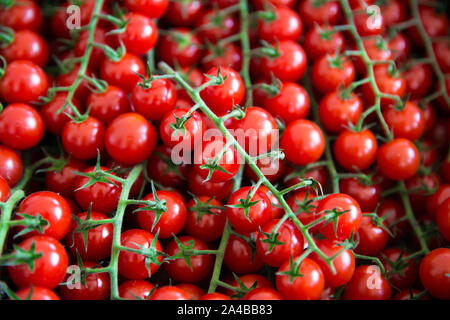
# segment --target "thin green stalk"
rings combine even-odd
[[[0,219],[0,256],[3,254],[4,246],[9,228],[9,223],[11,219],[13,211],[16,205],[24,196],[24,192],[22,190],[18,190],[13,192],[7,202],[3,203],[0,209],[0,214],[1,212]]]

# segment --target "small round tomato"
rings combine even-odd
[[[163,286],[158,288],[157,288],[153,294],[151,295],[150,300],[190,300],[190,298],[188,294],[183,290],[177,287],[173,286]],[[172,5],[175,2],[171,2]]]
[[[268,57],[263,57],[261,60],[261,70],[268,80],[273,76],[282,81],[289,81],[296,82],[301,80],[306,71],[307,63],[307,57],[303,48],[296,42],[289,40],[285,40],[278,43],[278,49],[279,53],[278,57],[272,59]]]
[[[227,300],[232,300],[229,296],[219,293],[208,293],[210,294],[206,294],[198,298],[200,299],[197,300],[218,300],[222,301]]]
[[[286,187],[290,187],[295,185],[303,181],[304,179],[311,178],[318,182],[319,184],[323,186],[327,185],[328,178],[327,169],[323,166],[315,166],[307,170],[297,169],[291,166],[287,166],[287,169],[285,170],[284,183]]]
[[[210,242],[218,239],[222,236],[226,220],[224,209],[222,203],[213,198],[201,196],[190,200],[187,204],[187,217],[184,229],[187,234],[206,242]]]
[[[366,265],[356,268],[354,276],[347,285],[344,294],[344,300],[388,300],[391,298],[392,290],[388,281],[381,275],[379,267],[375,265]]]
[[[380,254],[380,259],[386,271],[386,276],[389,280],[390,284],[394,287],[401,290],[404,289],[411,288],[417,279],[419,269],[417,264],[414,259],[408,259],[408,253],[405,252],[397,248],[385,248]]]
[[[7,182],[4,178],[0,177],[0,202],[6,202],[8,199],[11,193],[10,191],[10,187]]]
[[[61,300],[59,296],[51,290],[47,289],[48,288],[36,287],[35,286],[31,287],[23,288],[14,293],[21,300],[42,300],[40,301],[47,300]]]
[[[388,43],[388,47],[391,52],[392,50],[393,57],[396,61],[400,61],[406,59],[410,56],[411,49],[411,45],[409,39],[405,34],[401,32],[397,32],[395,36],[391,38],[389,42]]]
[[[385,198],[378,207],[376,212],[379,217],[384,219],[384,224],[393,234],[395,239],[399,238],[406,234],[409,224],[405,216],[405,210],[400,202],[393,198]]]
[[[392,43],[387,43],[384,39],[380,37],[374,38],[369,37],[364,39],[362,43],[365,50],[369,58],[373,61],[389,61],[393,59],[396,53],[391,49]],[[359,74],[363,75],[367,75],[367,67],[362,58],[357,55],[354,59],[354,63],[357,70]],[[351,44],[349,49],[358,50],[357,44]]]
[[[436,215],[436,222],[438,226],[439,231],[442,235],[447,241],[450,241],[450,198],[449,198],[441,204],[438,208]]]
[[[183,228],[186,222],[187,212],[186,206],[183,199],[177,194],[171,191],[157,191],[156,194],[157,198],[161,201],[165,201],[167,210],[164,212],[157,212],[149,210],[145,210],[137,212],[137,219],[140,227],[150,232],[156,233],[159,229],[159,238],[164,239],[172,237],[174,234],[178,234]],[[152,192],[143,198],[144,201],[156,201]],[[144,208],[145,206],[141,204],[140,208]]]
[[[298,14],[293,10],[288,7],[278,7],[273,9],[272,14],[274,15],[274,19],[268,19],[267,21],[263,19],[260,20],[258,26],[258,35],[260,39],[266,41],[270,43],[277,41],[287,40],[298,41],[301,36],[303,31],[303,27],[302,22]]]
[[[159,264],[156,264],[151,262],[147,262],[148,258],[145,256],[137,253],[125,251],[121,251],[118,260],[118,270],[119,274],[128,279],[137,280],[142,280],[151,277],[159,268],[162,261],[162,256],[154,257],[158,260]],[[132,229],[122,233],[121,238],[121,245],[131,249],[140,249],[142,248],[147,249],[151,248],[153,242],[155,242],[153,249],[159,252],[162,252],[162,248],[158,240],[154,241],[154,235],[144,230],[136,229]]]
[[[384,3],[381,7],[381,15],[383,16],[383,20],[386,27],[390,27],[391,26],[399,23],[403,21],[407,18],[406,4],[400,0],[392,0]]]
[[[358,132],[347,130],[342,131],[339,135],[334,145],[334,154],[339,165],[349,171],[362,171],[370,167],[376,159],[378,147],[375,135],[368,129],[363,129],[362,131]]]
[[[105,126],[112,122],[114,119],[120,115],[130,111],[131,109],[130,102],[125,91],[118,87],[109,84],[103,92],[93,92],[88,96],[87,100],[86,105],[90,107],[90,111],[89,114],[94,117],[101,121]],[[134,104],[135,109],[137,104]]]
[[[0,115],[0,142],[6,146],[14,149],[25,150],[29,149],[37,145],[42,140],[44,133],[44,123],[39,113],[33,108],[25,104],[16,103],[8,105],[2,112]]]
[[[22,160],[18,154],[13,150],[6,147],[0,145],[0,176],[7,182],[10,187],[14,187],[18,183],[22,177],[23,171],[23,164]]]
[[[267,195],[259,189],[254,192],[253,187],[242,187],[232,194],[228,201],[226,212],[230,224],[239,232],[252,232],[257,230],[268,222],[271,218],[271,203]],[[249,205],[244,203],[251,193],[254,193],[249,201]],[[247,210],[244,207],[248,205]]]
[[[433,74],[430,66],[426,64],[416,64],[403,73],[406,84],[406,90],[410,96],[410,99],[414,100],[419,99],[427,95],[430,90],[433,78]]]
[[[324,275],[326,286],[334,288],[344,285],[350,281],[353,276],[355,269],[355,262],[354,255],[352,251],[343,247],[336,241],[325,239],[317,242],[317,247],[329,258],[336,256],[332,261],[332,263],[336,271],[334,275],[327,262],[316,253],[312,253],[310,257],[312,259],[320,266]]]
[[[381,197],[381,185],[378,183],[364,181],[357,178],[343,178],[345,179],[340,179],[339,184],[340,190],[342,193],[347,194],[354,198],[358,202],[360,206],[362,211],[367,212],[373,212],[376,208],[380,201]]]
[[[201,48],[202,45],[198,35],[192,33],[190,29],[180,28],[173,29],[167,34],[162,36],[158,43],[157,50],[158,57],[170,65],[174,66],[189,67],[196,64],[200,60],[202,52]]]
[[[332,54],[338,52],[342,52],[345,47],[345,39],[342,32],[333,30],[330,26],[319,26],[317,25],[309,30],[305,36],[304,43],[304,48],[307,54],[309,60],[314,62],[318,59],[327,54]]]
[[[396,108],[392,107],[385,108],[383,112],[383,116],[387,124],[392,131],[396,138],[403,138],[408,139],[414,141],[420,138],[424,132],[425,126],[425,121],[423,113],[421,109],[414,103],[407,101],[402,110],[396,110]]]
[[[42,256],[34,261],[34,268],[32,271],[27,264],[20,264],[8,267],[10,278],[17,287],[22,288],[30,286],[44,287],[50,289],[56,288],[63,280],[66,274],[66,270],[68,266],[68,256],[63,246],[56,240],[47,236],[37,235],[25,240],[18,245],[21,249],[28,251],[34,246],[35,247],[34,252]]]
[[[130,113],[132,112],[120,115],[109,124],[105,134],[105,143],[106,149],[113,159],[124,165],[135,165],[147,159],[151,154],[156,146],[157,140],[157,134],[156,130],[144,117],[137,113]]]
[[[282,119],[287,124],[298,119],[303,119],[308,116],[310,109],[310,99],[306,90],[300,85],[293,82],[283,82],[278,94],[274,96],[266,96],[263,102],[263,107],[275,117]]]
[[[193,0],[186,3],[170,2],[164,18],[171,26],[178,27],[187,27],[191,26],[196,22],[204,8],[201,0]]]
[[[65,199],[59,195],[55,193],[47,191],[42,191],[31,194],[23,200],[18,209],[19,213],[31,215],[32,216],[41,215],[43,219],[47,220],[48,224],[44,231],[43,235],[53,238],[60,241],[67,233],[70,227],[71,219],[71,211],[69,206]],[[37,231],[33,231],[23,236],[27,238],[41,234]],[[25,227],[19,227],[19,230],[23,230]],[[22,220],[22,217],[18,217],[18,220]]]
[[[142,115],[147,119],[154,121],[160,121],[164,116],[174,108],[177,102],[177,94],[175,85],[170,81],[166,79],[158,79],[151,81],[150,88],[146,88],[139,86],[135,86],[131,96],[133,105],[136,112]]]
[[[87,48],[90,34],[89,30],[85,30],[80,33],[77,41],[73,50],[76,57],[82,58],[86,53]],[[112,40],[111,36],[107,35],[107,30],[101,27],[97,27],[94,32],[93,38],[95,43],[101,45],[115,45],[114,41],[117,39]],[[105,53],[103,49],[96,47],[94,47],[91,52],[88,65],[90,69],[91,68],[97,70],[100,65],[105,57]]]
[[[276,285],[277,289],[285,299],[292,300],[315,300],[319,299],[324,289],[325,282],[323,273],[320,267],[316,262],[309,258],[304,258],[301,262],[297,256],[292,261],[288,260],[280,267],[276,276]],[[297,272],[302,275],[293,279],[288,275],[281,274],[282,272],[286,272],[299,265],[300,266]],[[291,265],[291,262],[296,265],[297,266]]]
[[[441,36],[446,37],[449,26],[449,22],[448,18],[444,13],[439,12],[431,6],[425,5],[419,5],[418,10],[422,25],[425,30],[426,34],[431,38],[436,38]],[[415,45],[419,47],[423,47],[423,41],[421,35],[417,29],[417,27],[412,27],[407,30],[408,32],[409,38]]]
[[[58,86],[65,87],[69,87],[73,85],[77,79],[80,72],[80,64],[76,64],[71,70],[66,73],[61,73],[58,77],[56,83]],[[75,91],[74,98],[78,101],[84,103],[90,92],[89,82],[85,79],[83,79]],[[89,75],[96,74],[88,67],[84,74]]]
[[[73,198],[74,196],[74,186],[77,176],[76,172],[81,172],[87,168],[87,164],[83,161],[72,158],[67,161],[67,163],[59,170],[47,171],[45,175],[45,180],[48,190],[58,193],[64,197]]]
[[[122,188],[119,184],[110,178],[107,178],[110,183],[101,182],[97,182],[90,186],[83,188],[89,181],[89,177],[78,176],[75,182],[75,197],[79,205],[85,210],[91,209],[102,213],[107,213],[115,209],[117,206]],[[89,167],[82,172],[85,173],[92,173],[96,169],[93,167]],[[99,168],[104,171],[108,171],[109,169],[105,167]]]
[[[203,78],[203,84],[211,80],[206,75],[213,77],[217,77],[219,75],[225,79],[222,84],[215,86],[210,86],[201,91],[200,96],[211,109],[214,112],[219,116],[225,114],[233,108],[233,106],[238,105],[242,102],[245,94],[245,87],[242,79],[238,72],[230,68],[220,68],[220,75],[218,66],[209,70]]]
[[[305,0],[301,1],[298,9],[302,20],[308,28],[314,27],[315,24],[323,25],[325,24],[334,25],[339,22],[341,11],[338,1],[330,1],[322,2],[318,4],[313,0]]]
[[[40,67],[44,67],[47,63],[49,58],[49,49],[47,44],[45,40],[38,34],[33,31],[29,30],[24,30],[20,31],[16,31],[14,34],[14,38],[12,43],[7,46],[0,49],[0,53],[5,59],[9,63],[18,60],[25,60],[30,61],[34,63]]]
[[[52,101],[42,106],[39,111],[42,118],[45,124],[45,129],[51,133],[58,136],[60,135],[66,123],[70,121],[69,115],[73,117],[75,115],[72,108],[68,105],[64,108],[66,104],[68,94],[65,92],[60,92],[55,95]],[[73,106],[81,113],[83,111],[80,103],[73,97],[72,102]],[[92,108],[90,114],[93,115]],[[63,110],[62,111],[58,113],[59,110]]]
[[[254,286],[256,287],[254,288],[268,288],[273,289],[273,286],[271,282],[265,277],[259,274],[247,274],[239,277],[240,280],[246,288],[250,288]],[[236,294],[238,293],[233,290],[229,289],[224,290],[224,291],[227,295],[231,296]],[[228,281],[229,284],[234,287],[240,287],[236,279],[231,280],[233,281]]]
[[[205,181],[203,177],[199,174],[195,168],[192,168],[189,172],[188,178],[187,180],[188,184],[188,188],[190,192],[197,196],[202,196],[215,197],[219,201],[224,201],[231,193],[234,183],[232,179],[228,180],[224,182],[219,182]]]
[[[189,257],[190,266],[186,263],[185,259],[181,258],[171,260],[166,264],[164,266],[169,276],[173,279],[177,281],[191,283],[197,283],[206,277],[212,269],[214,261],[213,255],[203,255],[193,255]],[[192,243],[194,244],[192,250],[209,250],[208,245],[201,240],[197,238],[189,236],[182,236],[178,239],[183,245],[187,246]],[[172,240],[165,249],[165,253],[170,256],[174,256],[180,253],[181,251],[176,241]]]
[[[183,183],[187,178],[189,171],[190,166],[186,164],[177,165],[173,163],[172,158],[172,149],[164,145],[159,145],[155,150],[152,155],[148,160],[146,169],[149,177],[155,181],[161,184],[165,187],[176,187]]]
[[[433,43],[433,49],[435,56],[440,68],[444,74],[446,74],[450,73],[450,60],[449,56],[450,52],[450,44],[447,42],[438,42],[438,41]],[[425,68],[425,70],[431,71],[429,66],[424,64],[417,64],[420,66]],[[428,80],[428,76],[424,78]],[[428,75],[428,72],[424,74]]]
[[[138,12],[145,15],[150,18],[160,18],[166,11],[169,4],[169,0],[125,0],[124,2],[127,9],[133,12]]]
[[[268,288],[255,288],[247,293],[243,298],[243,300],[283,300],[283,298],[276,290]]]
[[[93,117],[90,116],[82,122],[71,121],[66,123],[61,134],[62,136],[62,143],[64,148],[67,153],[78,159],[84,160],[93,159],[97,157],[99,151],[103,150],[105,130],[104,126],[100,121]]]
[[[410,178],[405,181],[405,185],[408,190],[412,190],[408,194],[411,206],[415,211],[419,213],[426,212],[426,205],[427,201],[430,196],[430,190],[437,190],[441,184],[439,176],[433,172],[427,175],[423,175],[419,173]]]
[[[0,25],[10,28],[14,30],[27,30],[40,31],[43,19],[41,10],[39,6],[35,1],[29,0],[20,0],[20,2],[13,2],[12,6],[8,8],[0,8]]]
[[[276,159],[269,157],[265,157],[255,161],[256,166],[259,168],[261,172],[270,182],[274,182],[278,180],[283,176],[285,165],[284,161],[280,159]],[[257,175],[249,165],[245,165],[245,175],[253,181],[257,182],[260,179]]]
[[[144,280],[130,280],[124,282],[120,284],[119,289],[119,295],[122,299],[131,300],[139,300],[137,299],[145,300],[149,299],[151,292],[154,290],[155,286],[149,282]]]
[[[194,156],[194,167],[198,174],[205,180],[207,179],[210,173],[210,169],[202,166],[210,166],[211,168],[215,168],[208,180],[215,183],[228,181],[232,179],[240,169],[241,161],[241,156],[233,146],[227,146],[226,138],[219,138],[203,144],[202,148],[196,148]],[[220,155],[221,155],[220,159],[215,159]],[[223,153],[222,151],[226,146],[226,149]]]
[[[302,224],[306,225],[316,220],[319,216],[315,211],[319,201],[313,199],[316,198],[316,193],[311,190],[306,190],[302,189],[297,191],[291,195],[287,202],[293,213],[295,214]],[[314,226],[309,230],[314,233],[319,230],[319,226]]]
[[[360,227],[358,231],[359,242],[355,250],[358,254],[367,255],[373,256],[378,254],[386,245],[389,238],[388,232],[386,231],[387,227],[384,221],[383,223],[384,227],[376,225],[373,221],[371,217],[367,216],[363,216],[362,218]]]
[[[128,92],[132,91],[136,85],[141,79],[137,74],[145,75],[145,66],[143,62],[139,57],[129,53],[126,53],[117,63],[107,58],[104,59],[100,69],[100,75],[102,79],[106,81],[109,85],[113,85],[119,87]]]
[[[334,239],[343,240],[348,239],[351,235],[356,233],[360,226],[362,215],[360,207],[356,200],[348,195],[338,193],[329,195],[320,201],[316,209],[316,213],[322,216],[326,215],[328,211],[335,210],[339,215],[335,223],[333,220],[321,225],[320,232],[329,239]]]
[[[426,207],[428,215],[432,218],[434,218],[438,209],[441,204],[449,198],[450,198],[450,184],[442,184],[434,194],[427,199]]]
[[[450,272],[450,249],[446,248],[440,248],[432,251],[425,256],[420,265],[420,278],[421,282],[427,291],[434,297],[444,300],[450,299],[450,277],[447,276]]]
[[[279,219],[272,219],[262,227],[259,232],[256,244],[256,249],[258,254],[265,263],[274,267],[280,267],[284,262],[288,261],[291,256],[298,256],[303,252],[304,244],[303,236],[299,229],[290,221],[285,221],[275,230],[280,221]]]
[[[313,87],[319,92],[323,94],[335,91],[341,86],[348,87],[355,79],[356,75],[356,71],[352,61],[347,58],[333,54],[327,54],[314,62],[311,74],[311,79]]]
[[[221,47],[209,48],[204,51],[203,57],[201,61],[202,70],[206,72],[211,69],[217,67],[229,67],[235,70],[241,70],[242,66],[242,50],[237,44],[233,43],[227,43]]]
[[[414,144],[409,140],[402,138],[396,138],[390,142],[383,144],[379,149],[377,157],[377,163],[380,170],[383,175],[392,180],[402,180],[414,176],[419,168],[420,162],[420,156],[418,151]]]
[[[125,14],[124,19],[129,21],[127,25],[124,32],[119,34],[119,40],[122,41],[126,48],[129,53],[137,55],[142,55],[146,53],[152,49],[155,45],[157,41],[158,37],[158,31],[157,27],[153,21],[148,17],[143,15],[136,12]]]
[[[255,254],[254,249],[250,245],[245,239],[238,236],[232,234],[229,239],[227,245],[224,256],[224,264],[233,272],[240,274],[247,274],[257,272],[263,268],[264,264],[263,260],[261,259],[259,255]]]
[[[384,29],[384,20],[383,16],[379,13],[376,17],[372,17],[368,12],[356,12],[353,16],[353,22],[355,26],[358,33],[361,37],[374,36],[380,35]]]
[[[280,140],[280,146],[285,154],[287,160],[297,165],[306,165],[315,162],[320,159],[325,149],[325,139],[322,130],[314,123],[308,120],[300,119],[291,122],[286,128]],[[302,134],[298,135],[300,131]]]
[[[64,281],[65,285],[60,286],[59,291],[61,297],[65,300],[106,300],[110,295],[110,277],[108,273],[94,273],[86,276],[85,280],[85,284],[71,282],[70,275],[67,275]],[[83,268],[95,268],[96,264],[95,262],[87,261],[83,261]],[[78,265],[73,265],[68,268],[74,267],[77,269]]]
[[[17,60],[7,65],[3,76],[0,80],[0,97],[5,101],[9,103],[23,103],[27,104],[38,101],[40,97],[46,96],[49,85],[47,76],[43,70],[37,65],[32,62],[23,60]]]
[[[175,286],[183,290],[190,296],[190,300],[198,300],[201,296],[205,295],[205,294],[204,290],[197,286],[193,284],[187,283],[181,283],[183,284],[178,284]]]
[[[73,256],[77,256],[77,252],[83,260],[100,261],[110,256],[113,238],[113,227],[112,223],[100,225],[88,230],[87,235],[87,244],[85,244],[84,238],[82,232],[85,231],[82,226],[79,225],[78,218],[83,226],[83,221],[87,220],[88,212],[77,214],[77,220],[73,220],[65,240],[67,247]],[[90,216],[90,220],[95,221],[109,219],[106,215],[91,210]]]
[[[319,105],[319,115],[320,121],[327,132],[334,133],[339,133],[343,131],[348,127],[349,123],[356,125],[363,111],[362,101],[356,94],[352,93],[347,97],[341,96],[343,95],[336,91],[335,92],[331,92],[324,96]]]
[[[200,38],[203,42],[207,42],[215,44],[221,39],[223,39],[233,35],[237,33],[239,28],[238,19],[231,14],[227,14],[222,12],[215,9],[209,9],[202,12],[198,18],[195,24]]]

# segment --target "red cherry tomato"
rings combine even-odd
[[[1,177],[0,178],[0,202],[6,202],[8,199],[11,193],[10,191],[10,187],[7,182],[6,180]]]
[[[421,282],[427,291],[434,297],[444,300],[450,299],[450,278],[447,276],[450,272],[450,249],[446,248],[439,248],[428,253],[422,261],[420,265],[420,278]]]
[[[147,163],[147,173],[150,178],[166,187],[176,187],[183,183],[187,178],[189,171],[190,166],[186,164],[176,165],[173,162],[171,158],[172,156],[172,149],[164,145],[159,145],[155,150],[152,155],[149,159]]]
[[[299,12],[302,20],[308,28],[314,27],[315,23],[322,25],[327,24],[331,25],[335,25],[340,20],[341,10],[338,1],[329,1],[316,5],[315,0],[305,0],[300,2],[299,8]]]
[[[150,300],[190,300],[188,294],[183,290],[177,287],[173,286],[162,286],[164,287],[159,287],[151,296]],[[171,4],[173,3],[172,1]]]
[[[411,141],[403,138],[398,138],[382,145],[379,149],[377,157],[377,164],[382,174],[388,178],[394,180],[401,180],[409,178],[415,175],[420,165],[420,158],[418,150]]]
[[[93,159],[97,157],[99,151],[102,151],[104,144],[104,140],[105,130],[104,126],[100,121],[93,117],[90,116],[82,122],[71,121],[66,123],[61,134],[62,136],[62,143],[65,150],[74,157],[81,160]]]
[[[283,297],[276,291],[272,289],[268,288],[255,288],[247,293],[242,300],[283,300]]]
[[[428,94],[430,90],[432,82],[433,74],[429,65],[425,64],[416,64],[403,73],[405,78],[406,86],[406,90],[410,95],[410,99],[420,99]]]
[[[274,20],[267,20],[261,19],[258,25],[258,35],[260,39],[271,43],[277,41],[287,40],[298,41],[302,34],[303,30],[303,26],[302,21],[297,13],[293,10],[288,7],[278,7],[273,9]]]
[[[319,108],[319,115],[320,121],[327,132],[334,133],[339,133],[345,130],[348,126],[349,122],[356,125],[363,111],[362,101],[356,94],[352,93],[347,97],[342,96],[339,92],[330,92],[320,101]]]
[[[169,2],[169,5],[165,15],[164,16],[165,20],[171,25],[175,27],[187,27],[191,26],[196,22],[204,8],[200,0],[194,0],[187,3]]]
[[[150,18],[160,18],[166,11],[169,4],[169,0],[125,0],[125,5],[129,10],[134,12],[138,12],[145,15]]]
[[[90,115],[98,119],[106,126],[110,123],[117,117],[120,115],[130,111],[131,109],[129,100],[125,91],[119,87],[108,85],[104,92],[93,92],[88,96],[87,100],[86,105],[90,107]],[[137,104],[134,104],[135,109]]]
[[[255,249],[244,239],[232,234],[229,239],[227,245],[224,256],[224,264],[233,272],[240,274],[247,274],[257,272],[263,268],[264,264],[260,256],[256,254]]]
[[[425,121],[423,113],[421,109],[414,103],[407,101],[405,105],[402,110],[399,111],[392,107],[386,108],[383,112],[383,116],[387,124],[392,131],[396,138],[403,138],[408,139],[412,141],[419,139],[422,135],[424,131],[425,127]]]
[[[11,28],[14,30],[25,30],[27,29],[35,31],[40,31],[43,19],[41,10],[39,6],[35,1],[29,0],[22,0],[19,2],[14,2],[12,6],[8,8],[0,8],[0,25]]]
[[[198,300],[222,300],[220,301],[228,300],[232,300],[229,296],[219,293],[211,293],[204,295],[199,298]]]
[[[47,63],[49,59],[49,49],[47,44],[45,40],[38,34],[33,31],[29,30],[23,30],[21,31],[16,31],[14,34],[14,38],[12,43],[7,46],[0,49],[0,53],[5,59],[9,64],[13,61],[20,60],[25,60],[30,61],[34,63],[40,67],[44,67]]]
[[[404,289],[411,288],[417,279],[419,270],[418,265],[414,259],[408,259],[408,253],[396,248],[385,248],[380,254],[381,258],[380,259],[386,271],[386,274],[392,286],[398,289]]]
[[[196,64],[200,60],[202,52],[201,49],[201,42],[198,35],[192,33],[190,29],[182,28],[176,28],[178,29],[173,29],[167,34],[162,36],[158,44],[157,53],[160,59],[173,66],[189,67]]]
[[[357,178],[345,178],[340,180],[339,185],[341,193],[347,194],[354,198],[359,204],[363,212],[373,212],[376,208],[380,201],[381,197],[381,187],[379,183],[363,181]]]
[[[367,255],[373,256],[378,254],[384,248],[387,243],[389,236],[386,225],[383,221],[384,228],[375,224],[370,216],[363,216],[362,218],[360,227],[358,231],[359,241],[357,246],[355,250],[358,254]]]
[[[40,287],[36,287],[31,287],[23,288],[14,293],[21,300],[61,300],[59,296],[51,290],[44,288]]]
[[[61,134],[66,123],[70,121],[70,119],[67,114],[73,117],[75,115],[72,108],[70,106],[66,106],[63,110],[63,108],[66,104],[68,94],[64,92],[57,93],[53,99],[53,100],[41,107],[39,112],[45,124],[45,129],[51,133],[58,136]],[[80,103],[73,97],[72,104],[81,114],[83,110]],[[93,115],[92,108],[90,114]],[[62,112],[58,113],[59,110],[62,110]],[[91,105],[90,103],[87,105]]]
[[[146,53],[152,49],[155,45],[157,41],[158,37],[158,31],[157,27],[151,19],[143,15],[136,12],[125,14],[124,19],[129,21],[123,33],[119,34],[119,38],[123,43],[129,53],[137,55],[142,55]]]
[[[13,150],[6,147],[0,145],[0,176],[7,182],[10,187],[14,187],[18,183],[22,177],[23,171],[23,164],[22,160],[18,154]]]
[[[175,286],[183,290],[190,296],[190,300],[198,300],[201,296],[205,295],[205,293],[202,289],[195,285],[187,283],[182,283]]]
[[[313,62],[325,55],[343,51],[345,47],[345,39],[342,32],[333,30],[330,26],[320,26],[311,27],[305,36],[304,43],[304,48],[308,56],[308,59]]]
[[[122,299],[131,300],[136,300],[140,299],[145,300],[149,299],[151,292],[154,290],[155,286],[147,281],[143,280],[129,280],[120,284],[119,289],[119,295]]]
[[[378,266],[372,266],[361,266],[356,268],[354,276],[347,285],[344,294],[344,300],[388,300],[391,298],[392,290],[388,281],[380,274],[380,270]]]
[[[312,68],[311,77],[312,85],[317,91],[323,94],[335,91],[340,87],[344,86],[345,87],[349,86],[355,79],[356,75],[356,71],[352,61],[345,57],[337,56],[334,54],[327,54],[315,61]]]
[[[441,204],[438,208],[436,215],[436,222],[438,226],[439,231],[442,235],[447,241],[450,241],[450,198],[449,198]]]
[[[195,24],[199,31],[199,36],[203,42],[209,42],[215,44],[221,39],[226,38],[233,35],[237,33],[239,27],[237,18],[235,16],[218,11],[214,9],[202,11]],[[220,21],[219,23],[216,21]]]
[[[143,61],[137,56],[127,53],[122,57],[120,61],[114,62],[106,58],[103,60],[100,70],[100,75],[102,79],[106,81],[109,85],[113,85],[119,87],[128,92],[132,91],[136,85],[141,79],[136,73],[143,75],[145,74],[145,67]]]
[[[203,196],[214,197],[220,201],[224,201],[231,193],[234,184],[232,179],[222,182],[215,183],[210,180],[206,182],[203,177],[199,174],[198,174],[196,169],[192,168],[189,173],[187,181],[188,183],[189,191],[198,196]]]

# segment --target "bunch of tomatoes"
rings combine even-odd
[[[449,20],[445,10],[446,1],[387,0],[250,0],[99,0],[65,1],[15,0],[0,3],[0,297],[12,299],[71,300],[137,299],[148,300],[327,300],[450,299],[450,76]],[[181,143],[186,147],[181,163],[172,156]],[[213,139],[203,139],[211,128],[221,133]],[[244,132],[240,140],[232,132]]]

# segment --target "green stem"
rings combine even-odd
[[[13,211],[16,205],[24,196],[24,192],[22,190],[14,191],[6,203],[3,203],[0,210],[1,211],[0,220],[0,256],[3,254],[4,246],[8,231],[10,226],[9,223],[11,219]]]

